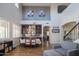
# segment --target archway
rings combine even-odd
[[[76,39],[77,37],[76,38],[77,34],[76,32],[77,28],[77,27],[72,30],[69,34],[68,33],[76,24],[76,22],[74,21],[70,22],[69,22],[63,25],[62,24],[62,29],[63,39],[66,40],[72,40],[72,41]],[[68,35],[64,38],[64,37],[67,33]]]

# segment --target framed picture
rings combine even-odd
[[[60,30],[58,26],[54,26],[56,27],[53,27],[52,32],[55,33],[60,33]]]

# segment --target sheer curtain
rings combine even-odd
[[[9,33],[10,29],[9,26],[9,22],[4,20],[0,20],[0,38],[9,38]]]

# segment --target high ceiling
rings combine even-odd
[[[69,5],[71,3],[22,3],[22,6],[46,6],[57,5]]]

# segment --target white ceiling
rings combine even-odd
[[[48,3],[22,3],[22,6],[50,6],[52,4]]]
[[[20,5],[25,6],[46,6],[57,5],[69,5],[71,3],[23,3]]]

